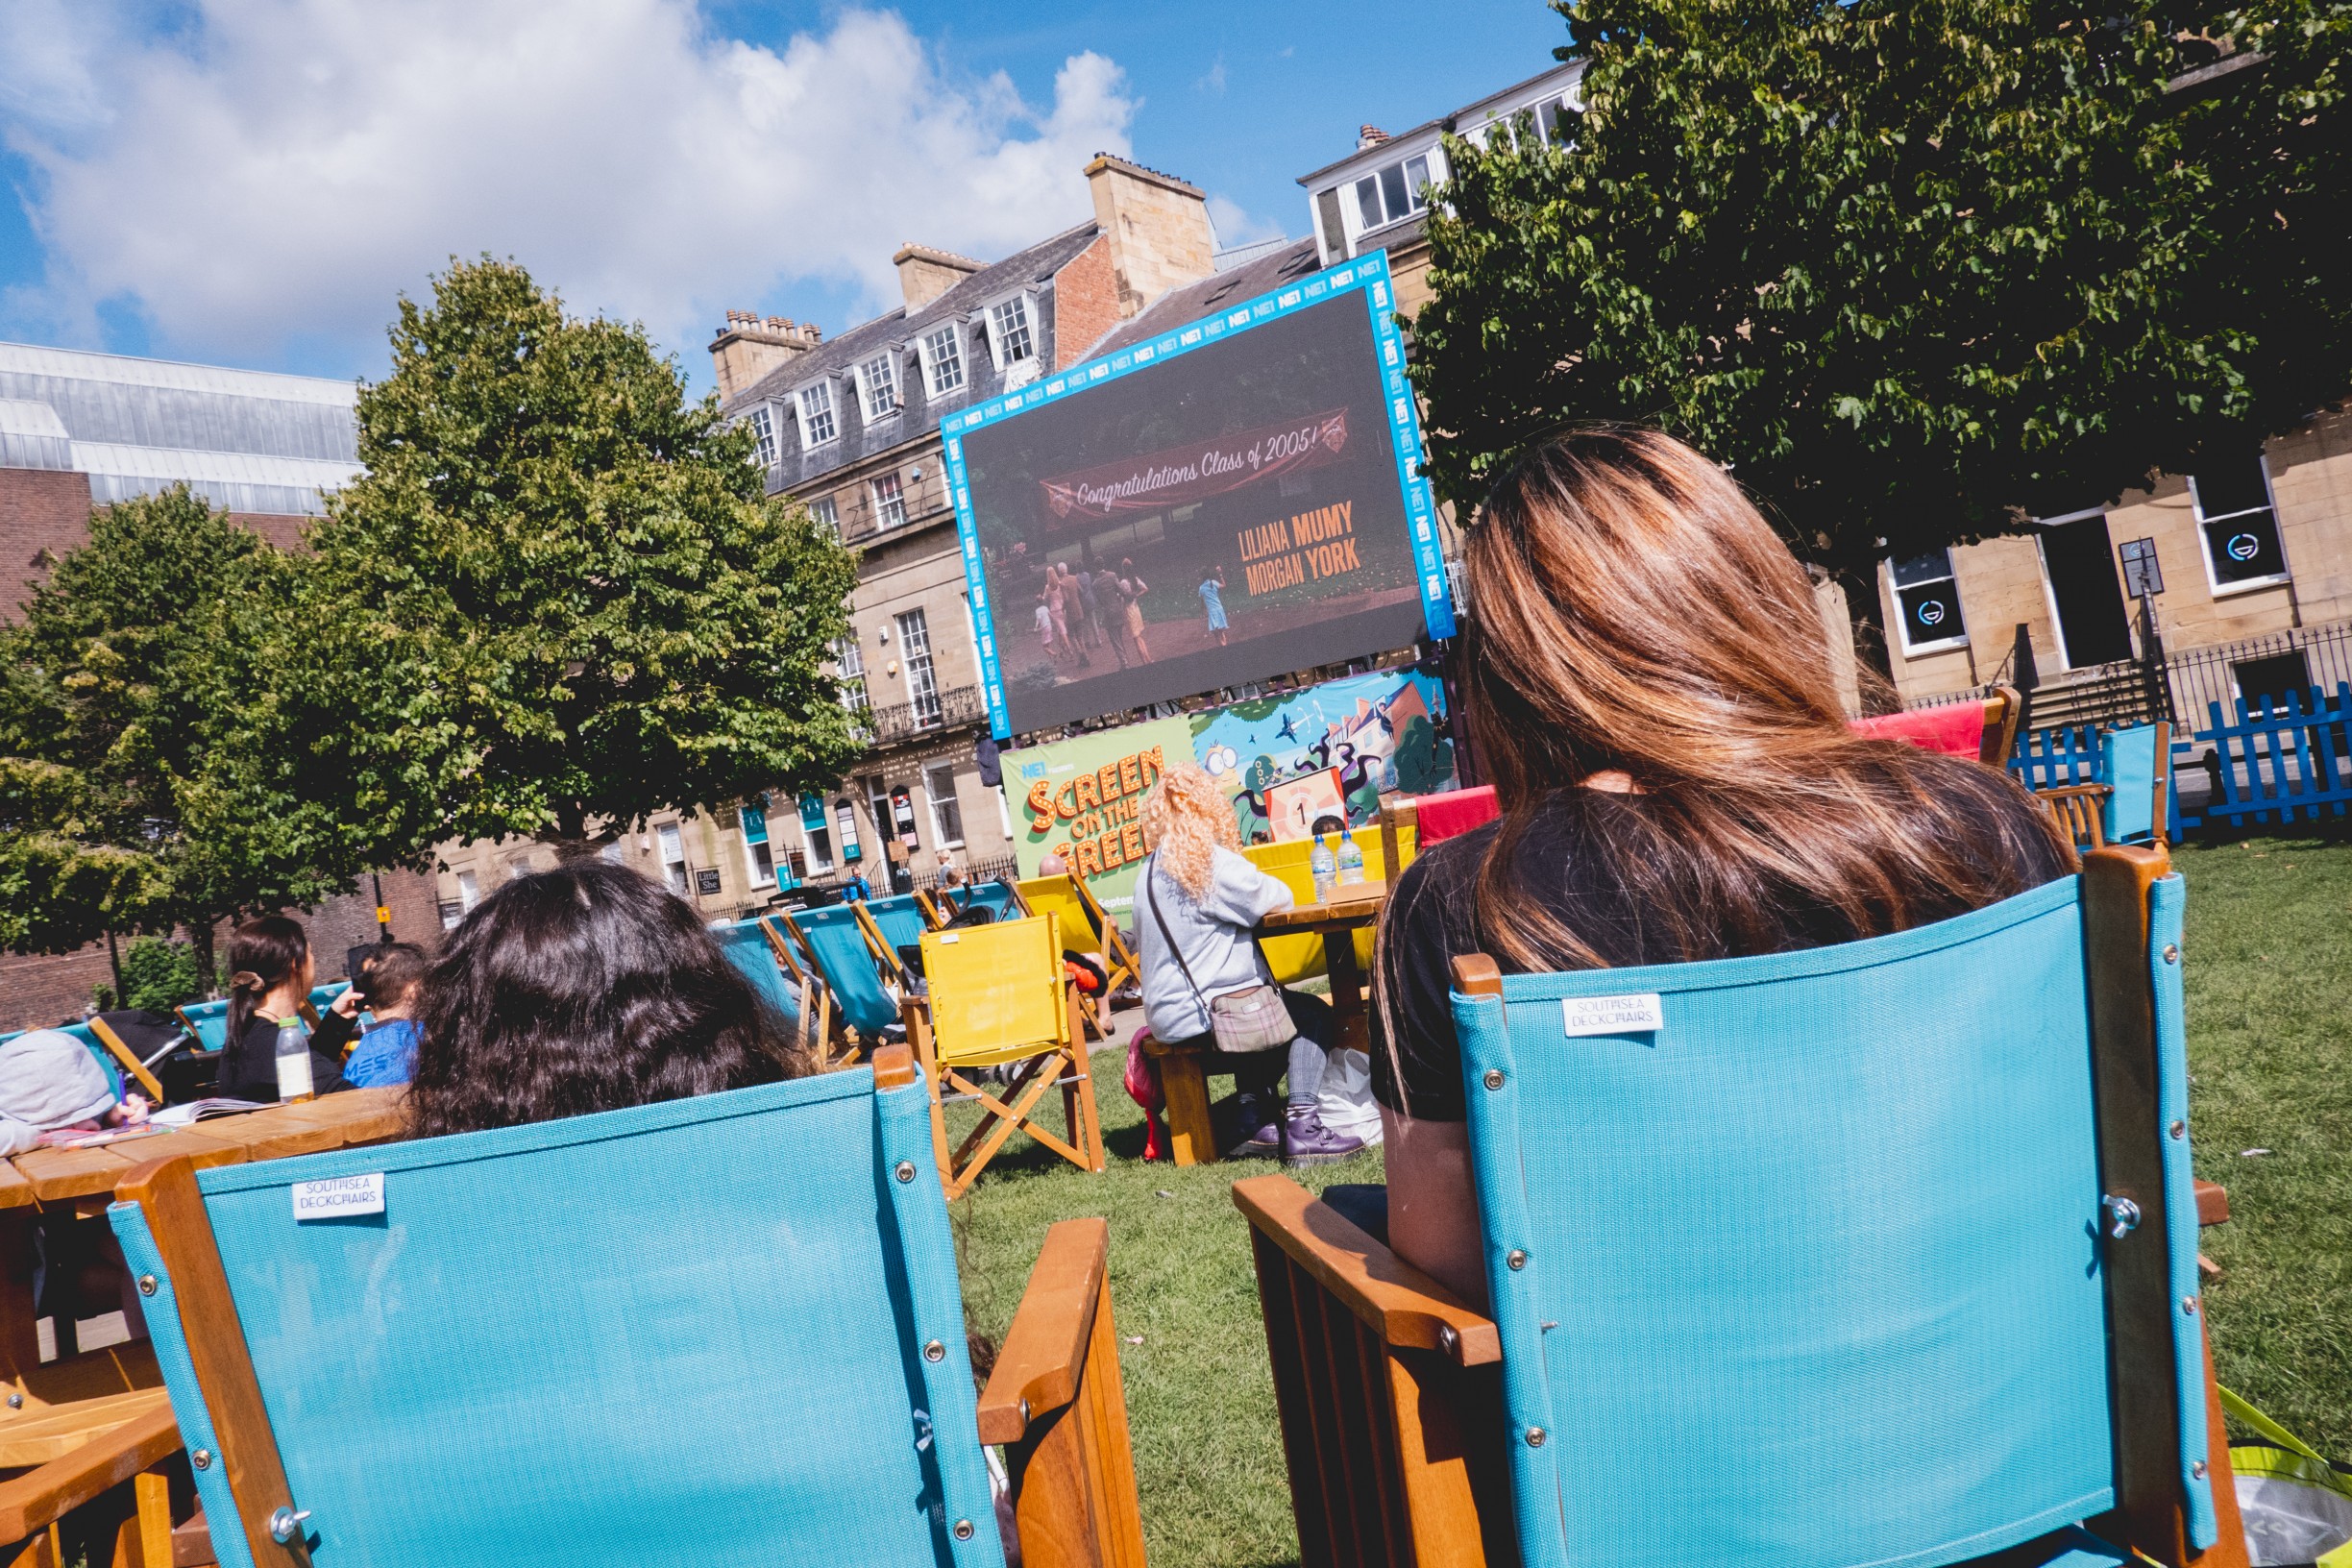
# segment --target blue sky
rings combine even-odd
[[[1226,242],[1307,228],[1298,176],[1345,154],[1363,121],[1399,131],[1547,67],[1565,26],[1540,0],[1359,1],[1216,0],[1156,7],[1080,0],[921,0],[889,9],[697,0],[7,0],[0,30],[0,336],[340,377],[379,375],[396,294],[420,291],[450,254],[513,254],[576,306],[641,318],[701,385],[709,379],[702,348],[726,306],[748,307],[843,329],[894,295],[887,256],[904,238],[992,257],[1085,216],[1084,157],[1107,148],[1206,187]]]

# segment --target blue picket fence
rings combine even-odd
[[[2242,698],[2235,702],[2237,723],[2225,723],[2220,702],[2209,702],[2211,729],[2197,734],[2194,745],[2216,749],[2216,764],[2211,771],[2217,791],[2205,809],[2204,817],[2236,824],[2319,819],[2323,812],[2341,818],[2352,805],[2352,748],[2347,746],[2347,730],[2352,727],[2352,682],[2339,682],[2331,698],[2321,687],[2273,699],[2253,713]]]
[[[2107,775],[2102,733],[2096,726],[2054,726],[2019,734],[2007,767],[2030,790],[2038,791],[2070,785],[2114,783]],[[2167,840],[2180,844],[2187,829],[2198,826],[2199,819],[2182,819],[2177,787],[2166,791]],[[2175,761],[2187,750],[2186,743],[2174,742],[2170,750]]]

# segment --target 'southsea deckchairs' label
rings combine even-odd
[[[355,1176],[297,1182],[291,1186],[293,1216],[299,1222],[381,1213],[385,1211],[383,1173],[375,1173]]]
[[[1563,1003],[1565,1034],[1572,1038],[1658,1031],[1662,1026],[1662,1005],[1659,993],[1630,993],[1616,995],[1564,998]]]

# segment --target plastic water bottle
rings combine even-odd
[[[1342,886],[1362,884],[1365,880],[1363,856],[1352,834],[1341,834],[1339,839],[1336,856],[1337,882]]]
[[[1311,869],[1315,894],[1315,900],[1319,903],[1328,901],[1336,881],[1336,863],[1322,835],[1317,833],[1314,837],[1311,859]]]
[[[314,1092],[312,1064],[306,1036],[297,1017],[290,1016],[280,1022],[276,1045],[275,1062],[278,1091],[281,1101],[299,1101],[312,1099]]]

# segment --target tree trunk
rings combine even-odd
[[[208,999],[218,997],[220,989],[212,923],[208,920],[191,919],[184,923],[190,946],[198,961],[203,979],[204,994]]]
[[[595,858],[600,851],[602,845],[589,836],[586,826],[586,812],[578,802],[568,802],[558,808],[556,823],[551,834],[542,836],[541,840],[554,849],[559,866],[568,866]]]
[[[112,982],[112,991],[115,1007],[125,1006],[123,974],[115,931],[110,926],[106,933]]]

